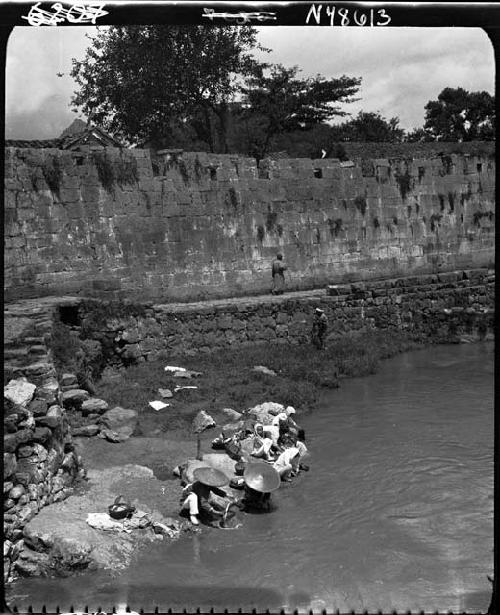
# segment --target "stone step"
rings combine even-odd
[[[23,357],[26,358],[28,354],[28,348],[24,347],[11,347],[4,349],[4,359],[11,359],[19,358]]]

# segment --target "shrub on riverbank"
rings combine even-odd
[[[326,349],[320,350],[309,344],[294,346],[282,344],[269,344],[233,349],[226,349],[210,354],[140,364],[123,370],[119,378],[98,383],[96,393],[112,406],[119,405],[140,410],[143,433],[148,433],[153,427],[162,431],[181,429],[185,431],[198,410],[202,409],[215,414],[225,407],[230,407],[240,412],[263,401],[274,401],[287,405],[292,405],[301,411],[310,411],[319,400],[321,388],[337,388],[341,376],[364,376],[375,372],[381,360],[417,346],[406,333],[395,330],[367,330],[347,334],[337,339],[330,339]],[[158,413],[148,408],[148,402],[158,398],[158,387],[173,389],[182,385],[197,386],[194,390],[182,390],[175,393],[173,399],[165,399],[172,406]],[[201,376],[190,380],[178,379],[163,370],[168,362],[201,372]],[[276,377],[253,371],[255,365],[263,365],[276,372]]]

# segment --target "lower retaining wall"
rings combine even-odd
[[[61,401],[61,391],[48,346],[57,306],[37,300],[6,307],[4,317],[4,377],[7,384],[4,388],[4,528],[4,583],[17,573],[29,574],[30,562],[17,559],[24,546],[23,528],[44,506],[64,499],[71,493],[74,480],[79,476],[84,476],[80,457],[75,454],[71,433]]]
[[[76,301],[74,307],[78,314],[73,318],[85,335],[101,342],[106,362],[127,364],[144,361],[152,361],[182,354],[191,354],[259,343],[301,344],[309,341],[314,309],[320,307],[325,310],[329,323],[329,335],[336,337],[357,329],[393,327],[409,331],[417,340],[432,342],[451,341],[462,335],[483,335],[494,328],[494,272],[486,268],[327,287],[326,291],[288,293],[281,296],[265,296],[198,303],[155,305],[150,304],[121,306],[122,314],[111,305],[93,301]]]

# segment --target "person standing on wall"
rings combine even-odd
[[[285,282],[284,272],[287,268],[283,260],[283,255],[279,252],[272,264],[272,275],[273,283],[272,294],[277,294],[275,295],[283,294],[284,290]]]
[[[328,323],[327,318],[323,310],[319,308],[316,308],[313,320],[312,331],[312,343],[319,349],[324,349],[325,345],[325,340],[328,327]]]

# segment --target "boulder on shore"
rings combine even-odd
[[[196,416],[193,421],[192,426],[193,432],[198,434],[209,428],[217,426],[215,421],[208,413],[203,410],[201,410]]]
[[[117,435],[117,438],[110,441],[123,441],[129,438],[135,430],[137,425],[138,415],[136,411],[131,409],[128,409],[117,406],[105,412],[100,418],[98,422],[102,431],[107,430]],[[107,435],[105,434],[107,439],[110,439]]]
[[[273,402],[265,402],[250,409],[249,413],[254,415],[258,421],[265,425],[271,424],[274,417],[285,410],[285,407],[281,404]]]
[[[221,413],[231,421],[237,421],[242,418],[242,414],[230,408],[222,408]]]
[[[85,416],[89,414],[101,414],[109,409],[108,403],[104,400],[96,398],[91,398],[83,401],[81,408],[82,414]]]
[[[62,402],[65,408],[75,408],[80,409],[84,401],[88,400],[90,396],[86,390],[82,389],[70,389],[62,393]]]
[[[89,512],[107,512],[107,506],[113,502],[118,494],[114,485],[120,481],[140,481],[144,483],[152,483],[150,489],[158,490],[158,484],[150,468],[129,464],[128,465],[111,467],[104,470],[88,470],[89,488],[85,493],[71,496],[65,500],[44,508],[25,525],[23,532],[24,544],[16,564],[19,573],[28,576],[46,576],[50,575],[67,576],[85,569],[105,569],[122,570],[129,565],[134,552],[138,546],[149,544],[154,538],[154,534],[135,531],[129,533],[96,530],[85,521]],[[164,518],[159,518],[159,522],[164,522]]]
[[[75,428],[72,428],[72,437],[92,437],[98,434],[100,430],[99,426],[95,424],[91,424]]]

